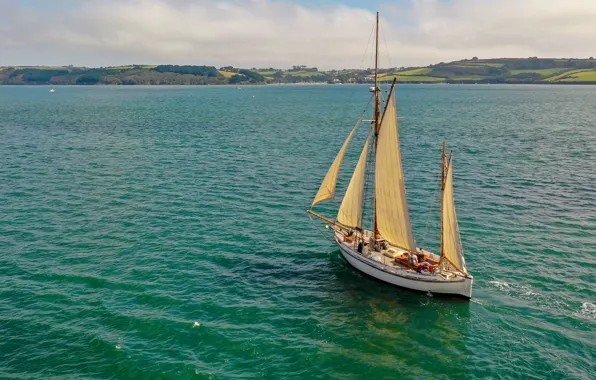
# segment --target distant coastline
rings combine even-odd
[[[121,66],[93,68],[68,66],[20,66],[0,67],[0,85],[204,85],[291,84],[369,84],[374,82],[374,72],[370,69],[348,69],[321,71],[314,67],[294,66],[288,69],[264,68],[241,69],[230,66],[218,68],[213,66],[143,65]],[[547,58],[513,58],[481,59],[475,58],[446,63],[442,62],[424,67],[397,67],[379,70],[379,81],[392,81],[395,77],[399,83],[440,84],[563,84],[592,85],[596,84],[596,60],[592,57],[585,59]]]

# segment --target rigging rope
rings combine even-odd
[[[321,230],[319,226],[315,223],[313,218],[312,215],[309,214],[309,217],[313,225],[315,225],[315,226],[319,232],[327,238],[328,234],[324,231]],[[334,242],[335,241],[332,237],[330,240],[330,241]]]
[[[362,56],[361,62],[359,68],[360,72],[363,68],[363,64],[367,54],[369,46],[371,45],[372,36],[373,36],[375,28],[374,29],[374,25],[371,29],[369,36],[364,52]],[[358,87],[354,87],[354,88],[351,92],[349,98],[347,103],[346,101],[346,108],[349,107],[351,108],[351,104],[353,99],[356,92],[360,90]]]
[[[385,38],[385,33],[383,27],[383,25],[380,21],[379,23],[381,27],[381,30],[386,50],[386,55],[389,62],[389,68],[390,68],[394,67],[392,66],[391,57],[389,53],[389,49]]]
[[[374,96],[375,95],[371,96],[368,103],[364,109],[361,113],[357,122],[357,125],[359,125],[363,119],[374,97]],[[309,219],[310,217],[311,221],[319,231],[320,232],[323,234],[326,232],[322,231],[314,221],[313,217],[309,213]],[[335,195],[333,199],[336,200]],[[310,208],[312,211],[312,206]],[[336,216],[335,221],[337,218]],[[332,239],[331,239],[332,241],[334,240]]]

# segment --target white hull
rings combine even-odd
[[[419,274],[413,271],[407,271],[385,265],[361,254],[357,251],[340,240],[335,237],[341,251],[342,255],[353,267],[366,274],[385,282],[398,286],[419,291],[443,294],[450,294],[471,298],[472,293],[473,277],[469,275],[465,277],[458,277],[447,280],[438,275]]]

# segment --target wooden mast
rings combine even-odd
[[[374,142],[375,140],[374,148],[375,157],[376,155],[378,141],[377,137],[380,129],[380,89],[378,86],[378,67],[379,61],[378,57],[379,49],[379,13],[377,10],[376,17],[376,30],[375,37],[376,35],[375,50],[375,63],[374,80],[375,102],[374,119],[375,127]],[[376,199],[373,204],[373,235],[375,239],[379,238],[379,234],[377,225],[376,210]]]
[[[380,90],[378,86],[378,67],[379,61],[378,57],[379,51],[379,11],[376,14],[376,37],[375,60],[374,82],[375,88],[375,115],[374,119],[376,124],[375,128],[376,128],[375,132],[378,134],[380,127],[379,123],[380,111]]]
[[[445,185],[445,181],[446,157],[446,142],[444,141],[443,143],[441,176],[441,219],[443,218],[443,210],[444,206],[443,203]],[[444,256],[443,231],[443,226],[442,219],[441,222],[441,258],[445,257]]]

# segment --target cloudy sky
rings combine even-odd
[[[204,64],[217,66],[230,65],[242,67],[286,67],[301,64],[323,68],[363,68],[372,65],[371,46],[367,47],[374,21],[374,11],[380,9],[382,16],[381,50],[383,67],[421,65],[473,57],[583,57],[596,56],[596,0],[159,0],[0,0],[0,65],[69,65],[102,66],[138,63]]]

